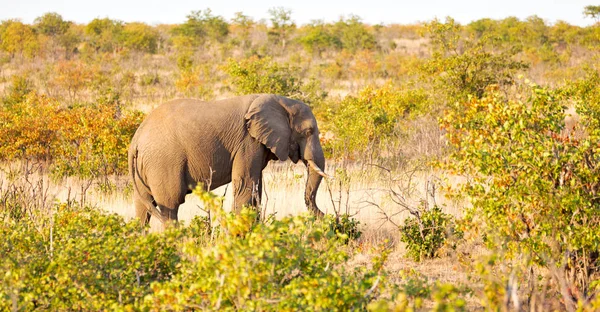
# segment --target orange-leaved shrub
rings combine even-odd
[[[57,176],[69,176],[73,175],[88,178],[127,173],[127,149],[132,136],[142,120],[143,114],[137,111],[124,111],[118,104],[100,101],[94,104],[83,104],[67,107],[52,98],[32,92],[23,97],[23,101],[1,105],[0,110],[0,159],[6,161],[26,159],[47,162],[51,171]]]

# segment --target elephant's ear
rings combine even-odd
[[[284,161],[288,159],[289,153],[289,148],[291,133],[289,112],[282,106],[280,97],[272,95],[261,95],[253,101],[244,117],[247,122],[249,134],[267,147],[276,155],[278,159]]]

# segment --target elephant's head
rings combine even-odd
[[[319,140],[319,132],[315,118],[310,109],[305,103],[276,95],[262,95],[254,100],[245,116],[250,135],[266,146],[278,159],[284,161],[289,158],[296,164],[300,159],[307,165],[308,177],[305,192],[305,202],[310,211],[319,216],[323,215],[316,205],[316,196],[318,188],[324,175],[325,159]]]

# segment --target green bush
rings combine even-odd
[[[342,311],[353,309],[364,309],[378,292],[377,283],[382,277],[380,271],[385,255],[371,269],[361,268],[347,270],[342,266],[350,257],[342,242],[349,237],[330,227],[331,222],[317,222],[313,216],[287,217],[281,220],[269,220],[265,223],[256,223],[257,212],[244,208],[239,216],[224,213],[219,207],[223,199],[197,189],[195,193],[207,204],[223,235],[208,245],[199,245],[195,240],[183,245],[186,261],[181,263],[181,272],[165,283],[154,283],[151,287],[154,293],[144,298],[144,307],[155,310],[172,310],[183,311],[193,309],[242,310],[246,311],[313,310],[331,309]]]
[[[485,235],[488,247],[497,252],[503,261],[527,259],[514,270],[529,272],[528,266],[540,266],[553,273],[550,278],[555,285],[570,285],[554,290],[561,294],[566,309],[574,309],[576,302],[583,304],[597,293],[600,241],[600,211],[598,175],[600,147],[600,129],[597,124],[599,113],[598,80],[593,76],[574,85],[576,93],[572,91],[565,97],[562,93],[527,82],[519,85],[520,95],[518,100],[507,98],[504,93],[491,89],[482,99],[472,98],[465,102],[451,106],[442,122],[452,148],[448,169],[470,177],[459,191],[470,197],[473,207],[470,226]],[[576,103],[585,134],[564,133],[565,103]],[[579,295],[573,297],[574,289]]]
[[[155,28],[143,23],[138,23],[134,22],[125,24],[123,31],[123,43],[125,47],[139,51],[153,54],[157,52],[158,43],[159,39],[159,35]]]
[[[24,75],[13,75],[11,78],[11,82],[6,91],[6,95],[2,99],[2,105],[9,109],[12,105],[23,102],[28,94],[33,91],[33,87],[31,81]]]
[[[510,49],[495,51],[490,47],[494,41],[485,35],[477,39],[461,37],[462,27],[451,18],[447,18],[445,24],[435,20],[427,24],[427,30],[431,43],[432,58],[420,67],[425,80],[432,79],[437,87],[447,98],[448,103],[464,100],[468,95],[481,97],[488,85],[512,85],[517,72],[528,67],[526,63],[515,59],[516,50]]]
[[[330,48],[341,47],[341,43],[339,39],[334,36],[332,27],[329,27],[321,21],[315,21],[303,28],[300,35],[297,40],[303,47],[307,51],[320,56],[322,52]]]
[[[335,217],[328,215],[325,222],[329,223],[329,229],[337,234],[342,235],[341,239],[345,243],[351,240],[359,239],[363,232],[359,228],[360,222],[347,214],[342,214],[342,215]]]
[[[386,146],[391,140],[399,135],[396,127],[400,118],[408,118],[417,113],[425,111],[429,104],[429,98],[423,89],[398,89],[391,84],[387,84],[379,88],[369,86],[360,91],[358,96],[346,96],[337,107],[329,110],[328,118],[332,124],[336,139],[331,142],[329,146],[325,146],[330,152],[339,153],[338,155],[360,155],[366,153],[373,153]]]
[[[393,294],[391,298],[372,302],[367,309],[370,311],[422,311],[426,306],[426,299],[434,303],[430,310],[435,311],[446,311],[450,312],[457,311],[466,311],[466,301],[464,297],[470,293],[469,289],[465,287],[458,287],[451,284],[438,282],[430,282],[428,278],[417,272],[412,269],[404,269],[401,273],[401,280],[397,285],[398,291]]]
[[[443,213],[440,207],[436,206],[428,210],[422,209],[419,210],[416,216],[410,217],[406,219],[400,229],[400,241],[406,243],[407,255],[416,261],[420,261],[426,258],[432,258],[438,256],[437,252],[444,244],[449,235],[454,235],[454,221],[452,216],[447,214]]]
[[[282,65],[269,58],[260,58],[253,56],[249,58],[241,61],[230,60],[225,69],[231,78],[237,94],[270,93],[292,96],[300,92],[301,83],[298,73],[299,69],[295,67]]]
[[[387,253],[383,252],[375,258],[373,266],[348,269],[346,264],[352,255],[342,241],[348,237],[331,228],[330,223],[318,221],[312,216],[299,216],[256,223],[257,212],[246,208],[238,215],[226,213],[220,208],[223,199],[211,193],[198,191],[195,192],[204,202],[212,218],[195,218],[190,226],[174,227],[160,234],[146,233],[137,221],[127,222],[117,215],[109,215],[90,208],[78,208],[63,204],[55,206],[52,211],[35,211],[32,215],[15,219],[6,211],[0,211],[0,234],[4,238],[0,243],[0,253],[4,255],[0,263],[0,310],[37,310],[166,310],[177,311],[202,309],[217,310],[362,310],[386,288],[386,279],[382,269]]]
[[[347,18],[340,18],[340,20],[333,25],[334,38],[339,41],[339,45],[337,45],[354,53],[361,50],[370,50],[375,48],[377,44],[376,38],[362,22],[360,17],[355,15],[351,15]]]
[[[238,62],[231,58],[224,69],[231,78],[231,82],[235,87],[234,92],[238,94],[272,93],[286,96],[300,100],[312,106],[318,105],[325,98],[326,93],[318,89],[317,80],[311,80],[307,83],[303,82],[300,75],[300,69],[290,65],[283,65],[276,62],[269,57],[261,58],[254,56]]]
[[[131,306],[139,302],[142,297],[150,292],[149,286],[151,282],[168,279],[174,272],[180,260],[177,248],[178,232],[169,232],[161,234],[145,234],[137,221],[125,223],[121,217],[105,214],[90,208],[73,208],[63,204],[54,207],[54,213],[38,213],[27,218],[15,219],[7,218],[2,211],[3,221],[0,227],[0,232],[3,238],[0,244],[0,251],[3,255],[0,278],[0,310],[10,310],[13,306],[20,310],[97,310]]]

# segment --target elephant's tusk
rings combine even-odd
[[[330,176],[325,173],[311,160],[307,160],[307,162],[312,169],[317,173],[323,177],[326,178],[330,178]]]

